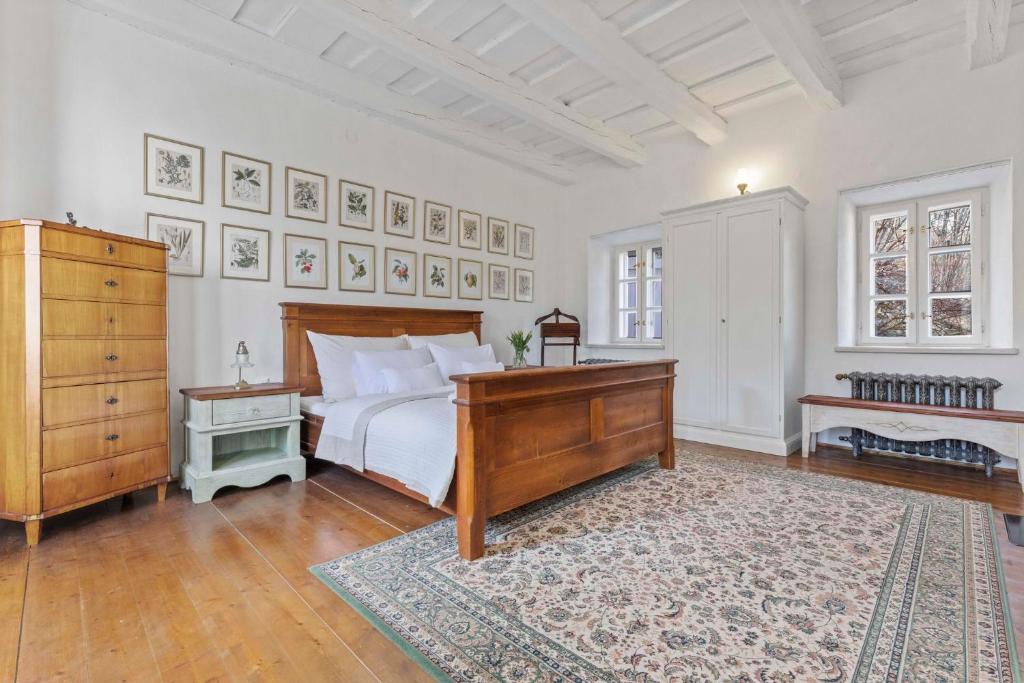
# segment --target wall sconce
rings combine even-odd
[[[751,184],[753,179],[751,171],[746,168],[742,168],[737,171],[736,178],[736,186],[741,196],[747,194],[749,185]]]

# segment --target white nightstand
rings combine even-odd
[[[182,469],[182,488],[191,490],[194,503],[208,502],[219,488],[230,485],[248,487],[260,485],[279,475],[288,475],[293,482],[305,479],[305,460],[299,453],[299,428],[301,420],[299,405],[301,387],[282,384],[255,384],[239,391],[230,386],[180,389],[185,398],[186,459]]]

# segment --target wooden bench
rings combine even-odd
[[[818,432],[839,427],[859,428],[883,437],[907,441],[930,441],[944,439],[960,439],[987,446],[1002,455],[1017,460],[1018,478],[1024,491],[1024,411],[994,410],[901,403],[817,395],[808,395],[798,399],[803,407],[802,457],[806,457],[816,449]]]

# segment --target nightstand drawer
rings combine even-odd
[[[212,402],[212,423],[216,425],[274,418],[285,417],[291,415],[291,394],[286,394],[216,400]]]

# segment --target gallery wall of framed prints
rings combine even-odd
[[[283,202],[274,202],[274,163],[248,153],[220,150],[220,207],[239,212],[237,219],[209,221],[220,228],[219,274],[222,279],[271,282],[272,253],[280,249],[285,287],[406,296],[533,303],[534,269],[520,267],[520,262],[535,259],[535,227],[446,202],[419,197],[375,184],[280,164]],[[166,136],[144,133],[143,193],[161,204],[145,214],[145,235],[168,246],[168,272],[173,275],[204,278],[207,217],[196,207],[178,213],[167,210],[169,202],[204,205],[206,147]],[[272,216],[276,208],[286,220],[295,221],[295,229],[272,230],[256,215]],[[329,217],[333,200],[337,202],[336,219]],[[331,285],[331,267],[336,275],[336,286]],[[370,240],[366,233],[381,233]]]

